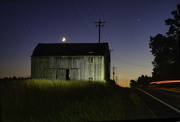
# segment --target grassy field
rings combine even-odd
[[[6,80],[1,82],[1,100],[2,120],[3,122],[10,121],[72,121],[92,121],[115,120],[143,119],[154,118],[154,115],[147,108],[135,93],[129,88],[122,88],[116,85],[109,84],[105,83],[93,82],[61,81],[35,80]]]

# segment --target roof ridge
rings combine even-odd
[[[108,43],[39,43],[35,48],[33,52],[32,56],[63,56],[75,56],[79,55],[83,56],[90,55],[105,55],[106,52],[110,50],[109,49]]]

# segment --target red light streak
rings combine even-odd
[[[180,83],[180,80],[170,80],[166,81],[160,81],[152,82],[149,84],[160,84],[173,83]]]

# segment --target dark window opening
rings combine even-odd
[[[66,69],[66,80],[70,80],[70,70],[68,69]]]

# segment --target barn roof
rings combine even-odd
[[[109,52],[109,50],[108,43],[39,43],[35,48],[32,55],[30,56],[69,56],[86,55],[105,55],[106,52],[110,53]]]

